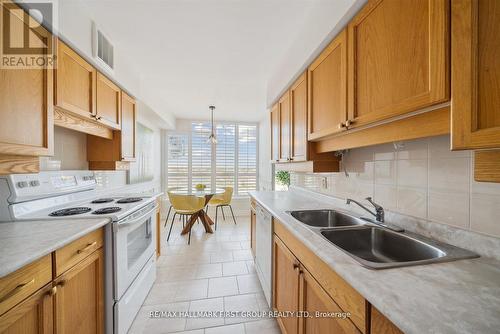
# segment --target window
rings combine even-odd
[[[238,193],[246,193],[251,190],[255,190],[257,186],[257,131],[256,126],[240,125],[238,131]]]
[[[175,187],[186,188],[189,184],[188,174],[189,164],[189,135],[185,134],[167,134],[167,142],[168,152],[167,150],[168,162],[167,170],[168,178],[168,187]]]
[[[167,181],[168,187],[177,187],[192,188],[199,183],[218,188],[233,187],[235,195],[244,196],[251,190],[257,189],[257,126],[252,124],[222,123],[216,124],[217,145],[206,143],[211,131],[211,126],[209,122],[190,122],[190,133],[171,133],[167,135]]]

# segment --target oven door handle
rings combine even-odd
[[[132,225],[143,220],[145,218],[152,215],[152,213],[154,213],[158,207],[157,203],[152,209],[147,211],[144,215],[141,215],[141,216],[130,220],[122,223],[118,223],[117,225],[119,226]]]

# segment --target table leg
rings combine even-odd
[[[204,212],[202,214],[207,222],[211,225],[215,225],[214,224],[213,220],[209,217],[209,215]]]
[[[193,214],[188,222],[183,229],[181,233],[181,235],[184,235],[189,232],[199,216],[200,212],[196,212],[198,213]]]
[[[206,217],[209,217],[203,212],[205,211],[201,211],[199,216],[201,220],[203,225],[204,225],[206,233],[213,233],[213,231],[210,225],[209,221],[207,221]]]

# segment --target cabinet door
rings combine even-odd
[[[347,34],[345,30],[340,33],[320,55],[308,68],[308,140],[315,140],[345,130],[345,123],[347,114]]]
[[[310,317],[300,317],[300,329],[299,333],[304,334],[321,334],[325,333],[348,334],[358,334],[362,333],[356,327],[348,318],[330,316],[335,313],[339,314],[343,312],[342,310],[334,301],[323,289],[313,277],[305,268],[300,268],[301,283],[300,294],[300,311],[309,312]]]
[[[274,254],[273,258],[274,262],[273,293],[273,308],[280,312],[297,312],[299,308],[299,264],[297,260],[294,256],[277,236],[274,236],[274,246],[273,250]],[[290,316],[288,317],[282,317],[276,318],[283,334],[298,334],[298,318]]]
[[[96,90],[96,115],[98,120],[108,126],[115,129],[120,129],[121,113],[121,89],[106,77],[100,73],[97,73]]]
[[[104,329],[103,306],[103,280],[104,276],[103,271],[103,250],[99,249],[93,253],[62,275],[56,281],[57,286],[56,303],[56,333],[103,333]]]
[[[499,40],[500,30],[500,2],[496,0],[453,0],[451,9],[452,17],[451,49],[452,63],[452,99],[451,103],[452,123],[452,149],[467,149],[500,148],[500,44]]]
[[[122,92],[122,99],[121,106],[122,110],[121,115],[122,120],[121,123],[121,150],[122,160],[127,161],[131,161],[135,160],[135,131],[136,109],[136,104],[134,99],[126,94],[127,93]]]
[[[279,125],[280,120],[278,104],[276,104],[272,107],[271,112],[271,158],[273,163],[279,161],[280,153],[280,123]]]
[[[251,210],[251,225],[250,229],[251,243],[251,249],[253,256],[254,257],[255,257],[256,245],[256,238],[255,240],[256,234],[256,214],[253,208]]]
[[[52,288],[51,284],[49,284],[44,287],[4,314],[0,318],[0,333],[5,334],[17,334],[21,333],[26,334],[49,334],[53,333],[54,318],[53,317],[53,295],[57,288]]]
[[[305,73],[291,86],[290,91],[291,117],[291,159],[294,161],[307,161],[307,146],[308,148],[307,139],[307,76]]]
[[[55,79],[55,106],[87,118],[95,115],[96,87],[96,70],[73,50],[59,40],[57,51],[57,65]]]
[[[280,99],[278,103],[279,113],[279,119],[280,137],[279,143],[280,147],[279,152],[279,161],[284,162],[289,161],[290,157],[290,116],[290,96],[288,90]]]
[[[0,154],[37,156],[53,154],[53,97],[52,68],[10,69],[2,67],[0,71]],[[54,37],[47,31],[41,27],[30,29],[30,43],[40,46],[46,56],[49,49],[53,47]],[[8,19],[12,26],[27,27],[29,23],[14,13],[21,10],[12,10],[18,6],[3,1],[0,5],[0,17]],[[23,45],[24,29],[12,29],[10,36],[11,45]]]
[[[398,328],[389,320],[374,307],[372,305],[371,310],[371,329],[370,334],[402,334],[403,332]]]
[[[421,0],[417,1],[395,0],[371,0],[355,17],[348,26],[349,68],[348,72],[349,92],[349,122],[355,127],[364,125],[417,110],[449,99],[448,49],[449,48],[448,33],[449,16],[447,0]]]

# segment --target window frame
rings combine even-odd
[[[215,121],[215,129],[217,129],[217,125],[235,125],[235,147],[234,154],[235,158],[233,198],[248,198],[249,194],[240,194],[238,189],[239,175],[239,126],[255,126],[256,139],[255,144],[256,157],[255,158],[256,164],[255,181],[256,187],[255,191],[259,189],[259,130],[260,124],[256,122],[243,122],[221,121]],[[171,130],[165,131],[163,141],[165,144],[165,148],[164,152],[166,159],[163,160],[165,165],[163,169],[165,170],[165,179],[166,189],[169,189],[168,156],[168,135],[188,135],[188,186],[192,184],[193,175],[192,170],[193,159],[192,154],[193,133],[192,128],[192,123],[211,123],[207,120],[194,120],[186,120],[189,125],[189,130]],[[216,160],[217,153],[216,148],[217,144],[212,144],[211,151],[211,185],[216,186],[217,167]]]

